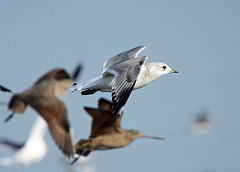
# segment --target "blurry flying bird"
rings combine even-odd
[[[44,140],[45,130],[46,132],[47,127],[46,122],[41,118],[43,117],[38,116],[34,124],[30,134],[26,142],[24,143],[16,143],[16,142],[1,138],[0,141],[0,146],[3,147],[7,147],[11,149],[14,153],[13,155],[5,158],[0,159],[0,165],[11,166],[9,165],[15,164],[17,168],[24,167],[25,167],[38,162],[45,156],[48,150],[47,145]]]
[[[71,156],[73,152],[71,134],[70,129],[70,125],[67,114],[67,110],[65,106],[64,102],[59,99],[58,96],[65,92],[70,87],[71,83],[75,80],[82,68],[82,62],[76,68],[74,72],[74,78],[69,76],[69,74],[62,68],[57,68],[48,72],[39,79],[37,81],[32,87],[20,94],[14,94],[10,100],[8,107],[13,113],[5,120],[7,121],[12,118],[15,113],[23,114],[28,104],[34,109],[44,118],[48,125],[49,130],[52,136],[56,143],[65,155]],[[5,88],[4,90],[10,90]]]
[[[204,112],[201,112],[196,115],[196,119],[194,121],[191,127],[191,130],[192,134],[207,134],[211,132],[213,126],[208,114],[207,111],[202,111]]]
[[[144,135],[140,132],[136,130],[125,130],[120,127],[120,125],[121,119],[123,115],[120,116],[120,118],[115,118],[112,113],[111,108],[111,102],[108,101],[102,98],[99,101],[98,109],[93,108],[85,107],[85,109],[89,115],[93,118],[92,120],[91,135],[90,133],[89,139],[85,140],[86,139],[82,139],[76,143],[74,147],[75,151],[75,153],[79,155],[80,156],[87,156],[91,151],[98,150],[105,150],[123,147],[128,145],[134,140],[138,138],[145,138],[158,139],[163,140],[164,138],[159,137],[155,137]]]
[[[137,57],[140,52],[146,47],[140,46],[121,53],[105,61],[101,75],[95,78],[85,82],[73,82],[69,92],[73,92],[80,89],[82,95],[86,95],[93,94],[97,91],[106,92],[112,92],[112,100],[113,104],[112,111],[115,117],[122,110],[128,99],[133,89],[134,90],[143,87],[147,85],[162,76],[169,73],[178,73],[177,71],[170,68],[167,64],[159,62],[145,63],[148,58],[147,56]]]

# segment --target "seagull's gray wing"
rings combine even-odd
[[[112,100],[113,104],[112,107],[112,111],[114,115],[117,115],[119,111],[125,104],[133,89],[136,82],[142,66],[148,58],[146,56],[138,58],[132,59],[121,63],[107,70],[106,73],[110,73],[114,75],[115,77],[112,87]]]
[[[102,73],[106,72],[105,71],[113,66],[114,66],[122,62],[126,61],[130,59],[136,58],[139,53],[146,48],[143,46],[139,46],[137,47],[136,47],[132,49],[128,50],[118,54],[115,56],[105,61],[104,66],[103,64],[103,69]]]

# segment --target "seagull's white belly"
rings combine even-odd
[[[140,77],[139,76],[133,89],[133,90],[141,88],[149,84],[151,82],[148,82],[142,78]]]
[[[145,66],[144,64],[143,67],[142,67],[136,82],[134,87],[133,90],[141,88],[147,85],[156,79],[158,78],[153,78],[149,71]],[[101,78],[101,82],[99,82],[98,89],[99,87],[102,92],[111,92],[113,82],[114,78],[114,76],[113,75],[109,75],[105,77],[103,77]]]
[[[142,67],[138,77],[135,85],[133,89],[135,89],[133,90],[141,88],[147,85],[153,81],[154,80],[151,76],[148,70],[146,69],[145,65],[145,63]]]

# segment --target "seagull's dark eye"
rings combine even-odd
[[[165,70],[167,67],[165,66],[161,67]]]
[[[76,82],[72,84],[73,86],[77,85],[77,83]]]

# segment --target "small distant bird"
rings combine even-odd
[[[71,84],[76,78],[80,72],[82,67],[82,63],[79,64],[72,75],[76,77],[72,77],[62,68],[57,68],[49,72],[44,75],[30,88],[20,94],[14,94],[10,100],[8,107],[13,113],[5,120],[7,121],[12,118],[15,113],[23,114],[28,104],[34,109],[44,118],[48,125],[51,134],[56,143],[63,153],[69,157],[73,155],[73,150],[72,146],[73,146],[70,129],[70,125],[67,114],[67,110],[65,106],[64,102],[57,97],[68,90]],[[2,86],[1,85],[0,89],[4,91],[13,92],[12,91]]]
[[[91,117],[93,118],[92,123],[92,127],[90,136],[88,140],[83,139],[79,140],[74,147],[76,155],[77,154],[80,156],[87,156],[91,151],[98,150],[105,150],[118,148],[123,147],[128,145],[134,140],[138,138],[145,138],[158,139],[163,140],[164,138],[159,137],[155,137],[144,135],[140,132],[136,130],[125,130],[120,127],[120,125],[121,119],[123,115],[120,116],[120,118],[115,118],[112,113],[111,108],[111,102],[108,101],[102,98],[99,101],[98,109],[86,107],[84,108]]]
[[[0,165],[9,166],[13,164],[15,164],[17,168],[25,167],[38,162],[45,156],[48,150],[47,145],[45,142],[44,138],[45,132],[47,128],[46,122],[41,118],[43,117],[38,116],[34,124],[30,134],[26,142],[24,143],[17,143],[13,141],[11,141],[7,139],[0,138],[0,146],[3,147],[7,147],[11,149],[14,153],[13,155],[5,158],[0,159]]]
[[[79,82],[81,83],[74,82],[70,89],[70,93],[80,89],[82,95],[86,95],[93,94],[97,91],[106,92],[112,92],[112,100],[113,104],[112,111],[115,117],[120,112],[126,103],[132,91],[133,90],[141,88],[149,84],[160,77],[166,74],[171,73],[178,73],[177,71],[170,68],[167,64],[159,62],[145,63],[148,58],[147,56],[139,57],[137,59],[137,55],[146,47],[142,46],[137,47],[121,53],[105,61],[101,75],[95,78],[85,82]]]
[[[208,115],[207,111],[202,111],[204,112],[201,112],[196,115],[196,119],[194,121],[191,127],[191,130],[192,134],[207,134],[211,132],[212,130],[213,125],[210,119],[209,118],[209,113]]]

